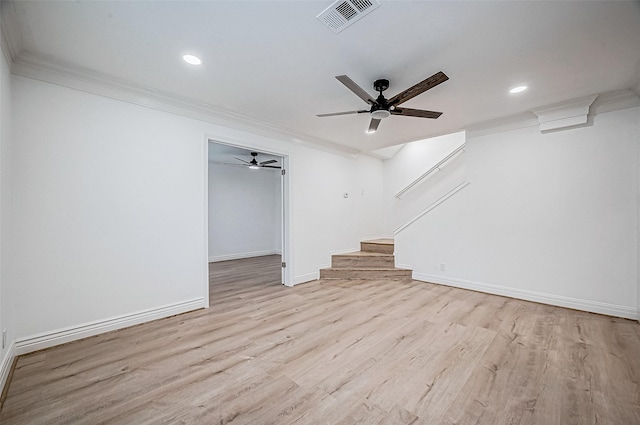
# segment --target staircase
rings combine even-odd
[[[361,251],[346,254],[332,255],[332,261],[331,268],[320,269],[320,279],[373,279],[400,280],[411,280],[412,276],[412,270],[395,268],[394,243],[393,239],[378,239],[374,240],[361,242]]]

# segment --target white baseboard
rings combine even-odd
[[[497,295],[507,296],[508,297],[579,310],[624,318],[640,320],[640,310],[632,307],[581,299],[514,288],[441,276],[414,272],[413,273],[413,279],[433,283]]]
[[[15,343],[11,342],[7,349],[0,365],[0,395],[4,389],[14,361],[16,355],[15,352]]]
[[[281,250],[265,250],[263,251],[257,251],[241,253],[230,254],[215,256],[209,256],[209,263],[240,259],[255,257],[270,255],[281,255]]]
[[[18,339],[15,345],[15,355],[20,355],[99,334],[171,316],[202,308],[205,308],[205,301],[203,297],[195,299],[168,305],[106,319],[73,326]]]

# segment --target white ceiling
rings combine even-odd
[[[471,125],[526,112],[536,108],[587,95],[640,87],[640,2],[606,1],[381,1],[381,7],[337,35],[314,18],[333,2],[329,1],[3,1],[3,30],[13,62],[46,62],[68,70],[81,77],[98,77],[149,92],[160,93],[203,104],[270,125],[295,136],[341,145],[354,150],[368,151],[463,129]],[[445,112],[438,120],[393,116],[382,121],[377,134],[364,134],[370,120],[367,114],[320,118],[316,114],[367,108],[366,104],[333,77],[344,73],[373,95],[372,82],[380,77],[390,79],[390,88],[384,93],[388,98],[439,71],[446,72],[450,80],[407,102],[402,106]],[[189,51],[203,57],[204,65],[197,67],[185,64],[180,57]],[[526,93],[510,96],[508,89],[524,83],[530,87]]]

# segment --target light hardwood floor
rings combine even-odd
[[[635,322],[414,281],[318,281],[287,288],[279,284],[279,257],[274,256],[212,264],[210,308],[102,335],[20,357],[0,419],[1,424],[332,424],[437,425],[443,424],[640,425],[640,326]]]

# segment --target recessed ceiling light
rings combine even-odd
[[[526,91],[528,87],[529,86],[524,85],[522,86],[518,86],[511,89],[508,91],[512,94],[514,94]]]
[[[200,65],[202,64],[202,60],[196,56],[188,54],[187,54],[183,56],[183,60],[188,63],[194,65]]]

